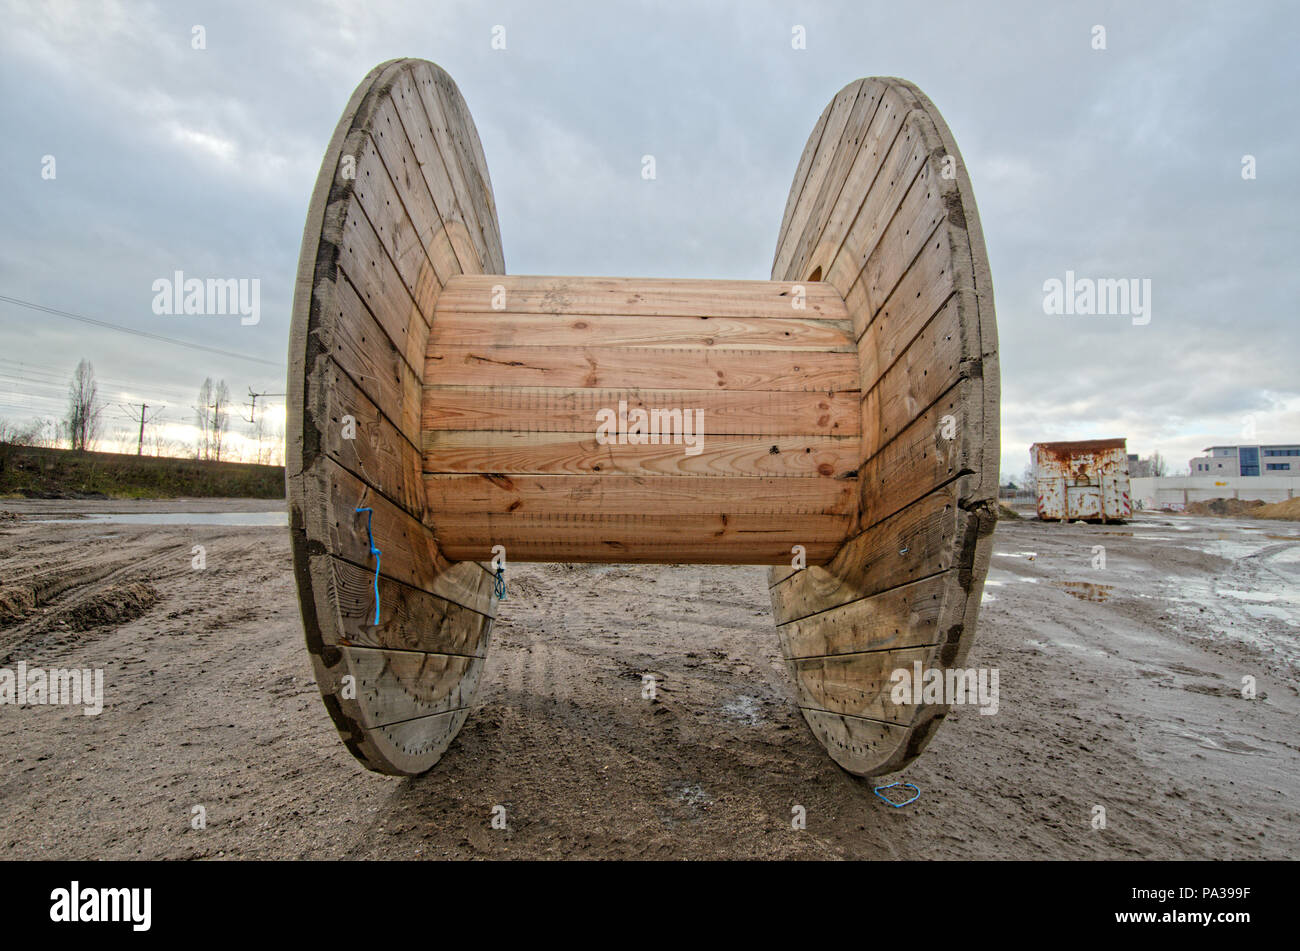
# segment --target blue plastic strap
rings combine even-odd
[[[920,793],[919,788],[913,784],[905,782],[896,782],[885,785],[876,787],[872,790],[878,797],[892,807],[896,808],[900,808],[913,802],[919,798]],[[882,790],[890,789],[895,787],[907,787],[914,790],[914,794],[909,798],[901,802],[895,802],[882,794]]]
[[[378,583],[380,572],[380,560],[381,552],[375,545],[371,525],[373,510],[368,507],[359,507],[354,510],[358,513],[367,512],[367,533],[370,553],[375,556],[376,562],[375,574],[373,583],[375,604],[374,626],[380,623],[380,600]]]

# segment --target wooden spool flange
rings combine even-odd
[[[889,676],[894,669],[959,667],[970,645],[990,553],[998,467],[996,337],[989,272],[969,181],[949,132],[928,98],[900,79],[862,79],[844,88],[824,111],[801,157],[781,228],[771,282],[505,276],[492,190],[477,135],[455,84],[433,63],[400,59],[380,66],[358,87],[331,141],[313,196],[300,260],[291,345],[288,484],[294,556],[307,641],[327,707],[350,749],[372,770],[411,775],[433,766],[465,720],[482,669],[495,607],[488,557],[501,544],[511,561],[768,564],[772,605],[799,704],[813,732],[840,765],[862,776],[898,770],[920,753],[947,707],[892,704]],[[377,625],[367,517],[381,557]]]

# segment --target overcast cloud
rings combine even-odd
[[[325,145],[353,88],[374,64],[401,55],[434,60],[457,80],[479,129],[495,190],[508,272],[766,279],[793,170],[817,115],[840,87],[863,75],[902,75],[925,89],[949,122],[972,178],[991,259],[1001,347],[1004,474],[1019,474],[1033,440],[1127,436],[1131,453],[1159,450],[1179,469],[1205,445],[1243,441],[1243,417],[1252,418],[1259,442],[1300,441],[1300,348],[1296,342],[1297,100],[1300,72],[1294,4],[1058,3],[270,3],[263,3],[0,3],[0,161],[8,191],[0,237],[0,294],[271,361],[274,366],[173,347],[0,302],[0,419],[60,415],[68,376],[81,356],[91,359],[111,402],[167,404],[166,420],[187,424],[203,376],[224,377],[238,398],[249,388],[281,394],[293,279],[307,202]],[[152,283],[179,270],[189,276],[261,279],[261,320],[155,316]],[[1077,275],[1152,280],[1152,321],[1044,315],[1043,281]],[[641,180],[641,155],[656,156],[657,181]],[[791,49],[791,26],[807,28],[807,50]],[[506,27],[507,50],[490,48],[495,24]],[[1107,50],[1092,49],[1092,27],[1105,26]],[[205,27],[206,50],[191,49],[193,26]],[[1245,154],[1256,157],[1257,179],[1241,177]],[[55,156],[56,178],[41,178],[45,155]],[[108,429],[130,425],[113,408]]]

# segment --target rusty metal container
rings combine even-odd
[[[1045,520],[1104,522],[1124,521],[1132,515],[1126,439],[1119,438],[1066,442],[1034,443],[1030,449],[1036,482],[1038,518]]]

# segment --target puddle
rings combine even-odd
[[[1056,653],[1059,648],[1099,657],[1107,657],[1107,652],[1071,641],[1056,639],[1049,643],[1039,639],[1028,639],[1025,643],[1045,653]]]
[[[1278,594],[1238,590],[1234,589],[1219,589],[1218,594],[1242,600],[1263,603],[1271,603],[1287,600]]]
[[[692,807],[711,804],[713,800],[698,784],[676,783],[671,786],[670,790],[678,801]]]
[[[1267,755],[1267,750],[1233,738],[1220,734],[1209,736],[1187,731],[1166,731],[1175,736],[1195,742],[1200,748],[1240,755]]]
[[[740,695],[724,703],[723,708],[724,713],[730,718],[752,726],[758,724],[762,719],[759,702],[757,698],[745,695]]]
[[[1245,613],[1258,620],[1273,619],[1294,627],[1300,626],[1300,615],[1298,615],[1295,599],[1286,594],[1223,588],[1216,591],[1217,595],[1239,601]]]
[[[31,522],[71,524],[77,523],[88,524],[185,525],[245,526],[258,527],[263,526],[288,527],[287,512],[279,511],[265,512],[237,512],[215,513],[188,512],[178,513],[127,513],[89,514],[75,518],[32,518]]]
[[[1105,585],[1088,582],[1068,581],[1070,582],[1059,582],[1058,586],[1077,599],[1096,602],[1104,602],[1108,600],[1113,590],[1114,585]]]

